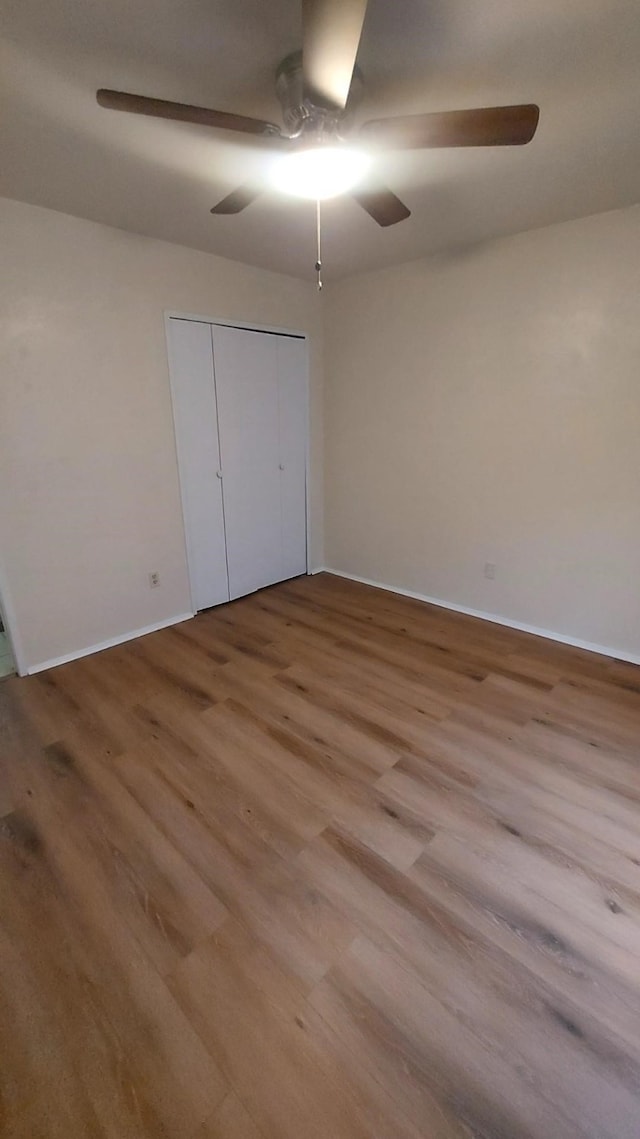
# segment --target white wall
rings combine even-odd
[[[418,262],[347,280],[326,293],[326,560],[331,567],[640,657],[640,206],[507,238],[449,259]],[[484,562],[497,564],[495,581],[483,578]]]
[[[163,309],[304,331],[310,334],[312,423],[312,565],[322,558],[322,430],[320,309],[313,285],[191,250],[5,199],[0,201],[0,563],[0,589],[27,668],[190,611],[190,605],[168,378]],[[161,575],[161,588],[150,590],[147,574],[156,569]]]
[[[446,260],[416,262],[332,285],[325,291],[327,551],[323,561],[334,568],[611,648],[621,654],[640,655],[640,206],[512,237]],[[320,311],[313,285],[13,201],[0,200],[0,594],[28,667],[186,613],[189,600],[164,337],[163,309],[308,331],[312,339],[312,564],[322,558],[322,353]],[[497,563],[496,581],[482,577],[486,561]],[[159,570],[162,588],[149,590],[147,574]]]

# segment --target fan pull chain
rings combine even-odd
[[[322,273],[321,250],[321,214],[320,199],[316,200],[316,219],[317,241],[317,259],[315,264],[315,268],[317,276],[317,285],[318,291],[322,291]]]

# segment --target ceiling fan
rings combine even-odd
[[[349,191],[352,197],[381,226],[390,226],[410,216],[410,211],[396,195],[381,185],[360,184],[365,176],[372,148],[407,149],[523,145],[532,140],[539,120],[539,107],[528,104],[439,112],[370,120],[355,128],[352,113],[364,84],[356,60],[368,0],[303,0],[303,49],[284,59],[276,71],[276,91],[282,106],[284,130],[270,122],[241,115],[105,89],[97,91],[97,103],[106,108],[220,128],[263,138],[268,145],[286,153],[277,165],[276,185],[300,196],[318,199]],[[236,214],[251,205],[263,187],[247,184],[230,193],[213,207],[212,214]]]

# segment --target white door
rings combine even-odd
[[[195,609],[199,610],[230,600],[226,556],[218,427],[213,369],[212,329],[209,323],[170,318],[168,335],[171,388],[192,600]]]
[[[213,333],[215,377],[219,417],[229,584],[231,599],[306,571],[306,383],[304,342],[293,338],[216,325]]]
[[[217,326],[214,330],[214,361],[220,432],[230,597],[236,598],[282,579],[282,561],[277,364],[277,346],[274,338],[257,332]]]

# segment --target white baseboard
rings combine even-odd
[[[101,642],[28,667],[27,674],[32,675],[115,646],[192,618],[194,613],[188,612],[158,622],[114,637]]]
[[[414,591],[376,581],[326,566],[314,571],[314,573],[324,572],[340,577],[460,613],[577,648],[634,664],[640,665],[640,654],[634,654],[627,651],[597,644],[507,618],[491,613],[477,610],[449,601],[430,596]]]

